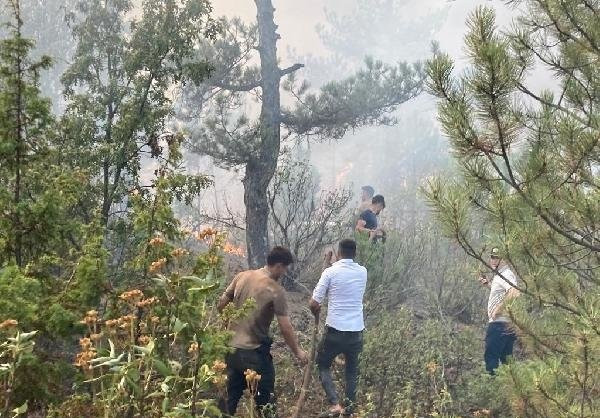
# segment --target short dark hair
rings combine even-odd
[[[356,255],[356,242],[352,239],[344,239],[339,242],[338,248],[339,246],[339,253],[342,258],[347,259],[354,259]]]
[[[372,204],[381,204],[385,209],[385,200],[383,196],[381,195],[375,195],[372,200]]]
[[[369,185],[365,185],[367,186],[363,186],[361,189],[367,193],[369,197],[373,197],[373,196],[375,192],[373,187]]]
[[[280,246],[274,246],[267,256],[267,265],[272,266],[280,263],[286,266],[288,266],[294,262],[293,256],[291,252],[287,248]]]

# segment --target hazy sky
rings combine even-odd
[[[315,26],[325,20],[325,8],[343,15],[351,12],[351,5],[355,4],[355,0],[273,0],[276,22],[279,26],[278,31],[282,38],[278,45],[281,57],[285,57],[284,53],[288,47],[295,48],[301,56],[310,53],[316,55],[326,52],[319,39]],[[415,5],[409,8],[416,17],[441,8],[448,8],[448,17],[437,37],[442,49],[458,59],[462,58],[462,42],[465,31],[465,21],[469,13],[479,5],[493,6],[497,11],[499,27],[510,23],[512,11],[505,6],[504,2],[499,0],[457,0],[453,1],[441,0],[401,0]],[[237,16],[249,21],[255,21],[256,10],[254,0],[217,0],[213,2],[216,15]]]
[[[343,16],[352,14],[354,6],[364,0],[273,0],[275,10],[275,19],[281,39],[278,43],[278,52],[282,67],[290,65],[288,49],[294,50],[294,56],[319,55],[329,54],[327,50],[321,42],[316,29],[317,24],[326,22],[325,9]],[[442,50],[450,54],[456,62],[456,67],[460,69],[466,62],[463,47],[467,16],[479,5],[495,7],[498,27],[508,27],[515,13],[500,0],[397,0],[410,16],[403,16],[403,20],[410,21],[419,17],[432,15],[434,11],[445,10],[446,17],[442,26],[431,40],[437,40]],[[328,188],[337,183],[341,177],[343,183],[358,183],[367,182],[376,185],[381,181],[375,174],[363,171],[360,178],[355,177],[356,173],[351,172],[346,176],[343,168],[356,166],[356,142],[353,137],[363,140],[350,133],[341,141],[312,145],[311,161],[321,174],[321,186]],[[213,0],[215,15],[231,17],[237,16],[249,22],[254,22],[256,18],[256,8],[254,0]],[[431,97],[424,95],[418,100],[404,105],[399,117],[401,126],[407,118],[414,117],[414,109],[419,108],[418,112],[436,124],[435,104]],[[221,190],[227,189],[229,193],[239,188],[239,174],[232,176],[219,176],[217,188]],[[376,167],[380,155],[365,155],[363,150],[363,157],[370,158]],[[386,60],[385,51],[378,50],[379,58]],[[424,50],[420,59],[426,59],[430,50]],[[397,49],[403,48],[403,39],[398,39]],[[394,51],[390,51],[390,57],[396,55]],[[413,113],[405,113],[412,108]],[[535,80],[538,85],[541,81]]]

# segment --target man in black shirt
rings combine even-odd
[[[384,231],[378,228],[378,221],[377,217],[385,207],[385,198],[381,195],[377,195],[373,197],[370,207],[361,214],[356,226],[356,230],[360,232],[368,232],[370,240],[384,235]]]

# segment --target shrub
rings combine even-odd
[[[37,279],[25,275],[20,269],[15,266],[10,266],[0,269],[0,301],[0,321],[11,318],[17,320],[23,329],[31,329],[38,318],[38,314],[42,287]]]
[[[505,407],[484,372],[483,357],[482,330],[436,319],[417,320],[407,308],[401,308],[395,312],[385,314],[366,332],[364,350],[361,361],[361,402],[365,417],[469,416],[476,411],[498,415]]]

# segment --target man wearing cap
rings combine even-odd
[[[506,262],[502,258],[499,248],[493,247],[490,253],[490,265],[494,271],[494,275],[491,281],[482,275],[478,280],[484,285],[491,288],[487,308],[489,321],[486,334],[485,343],[485,352],[484,357],[487,371],[493,376],[500,363],[506,364],[508,357],[512,356],[514,343],[516,339],[516,335],[508,316],[504,311],[505,304],[510,299],[520,295],[517,287],[517,277]]]

